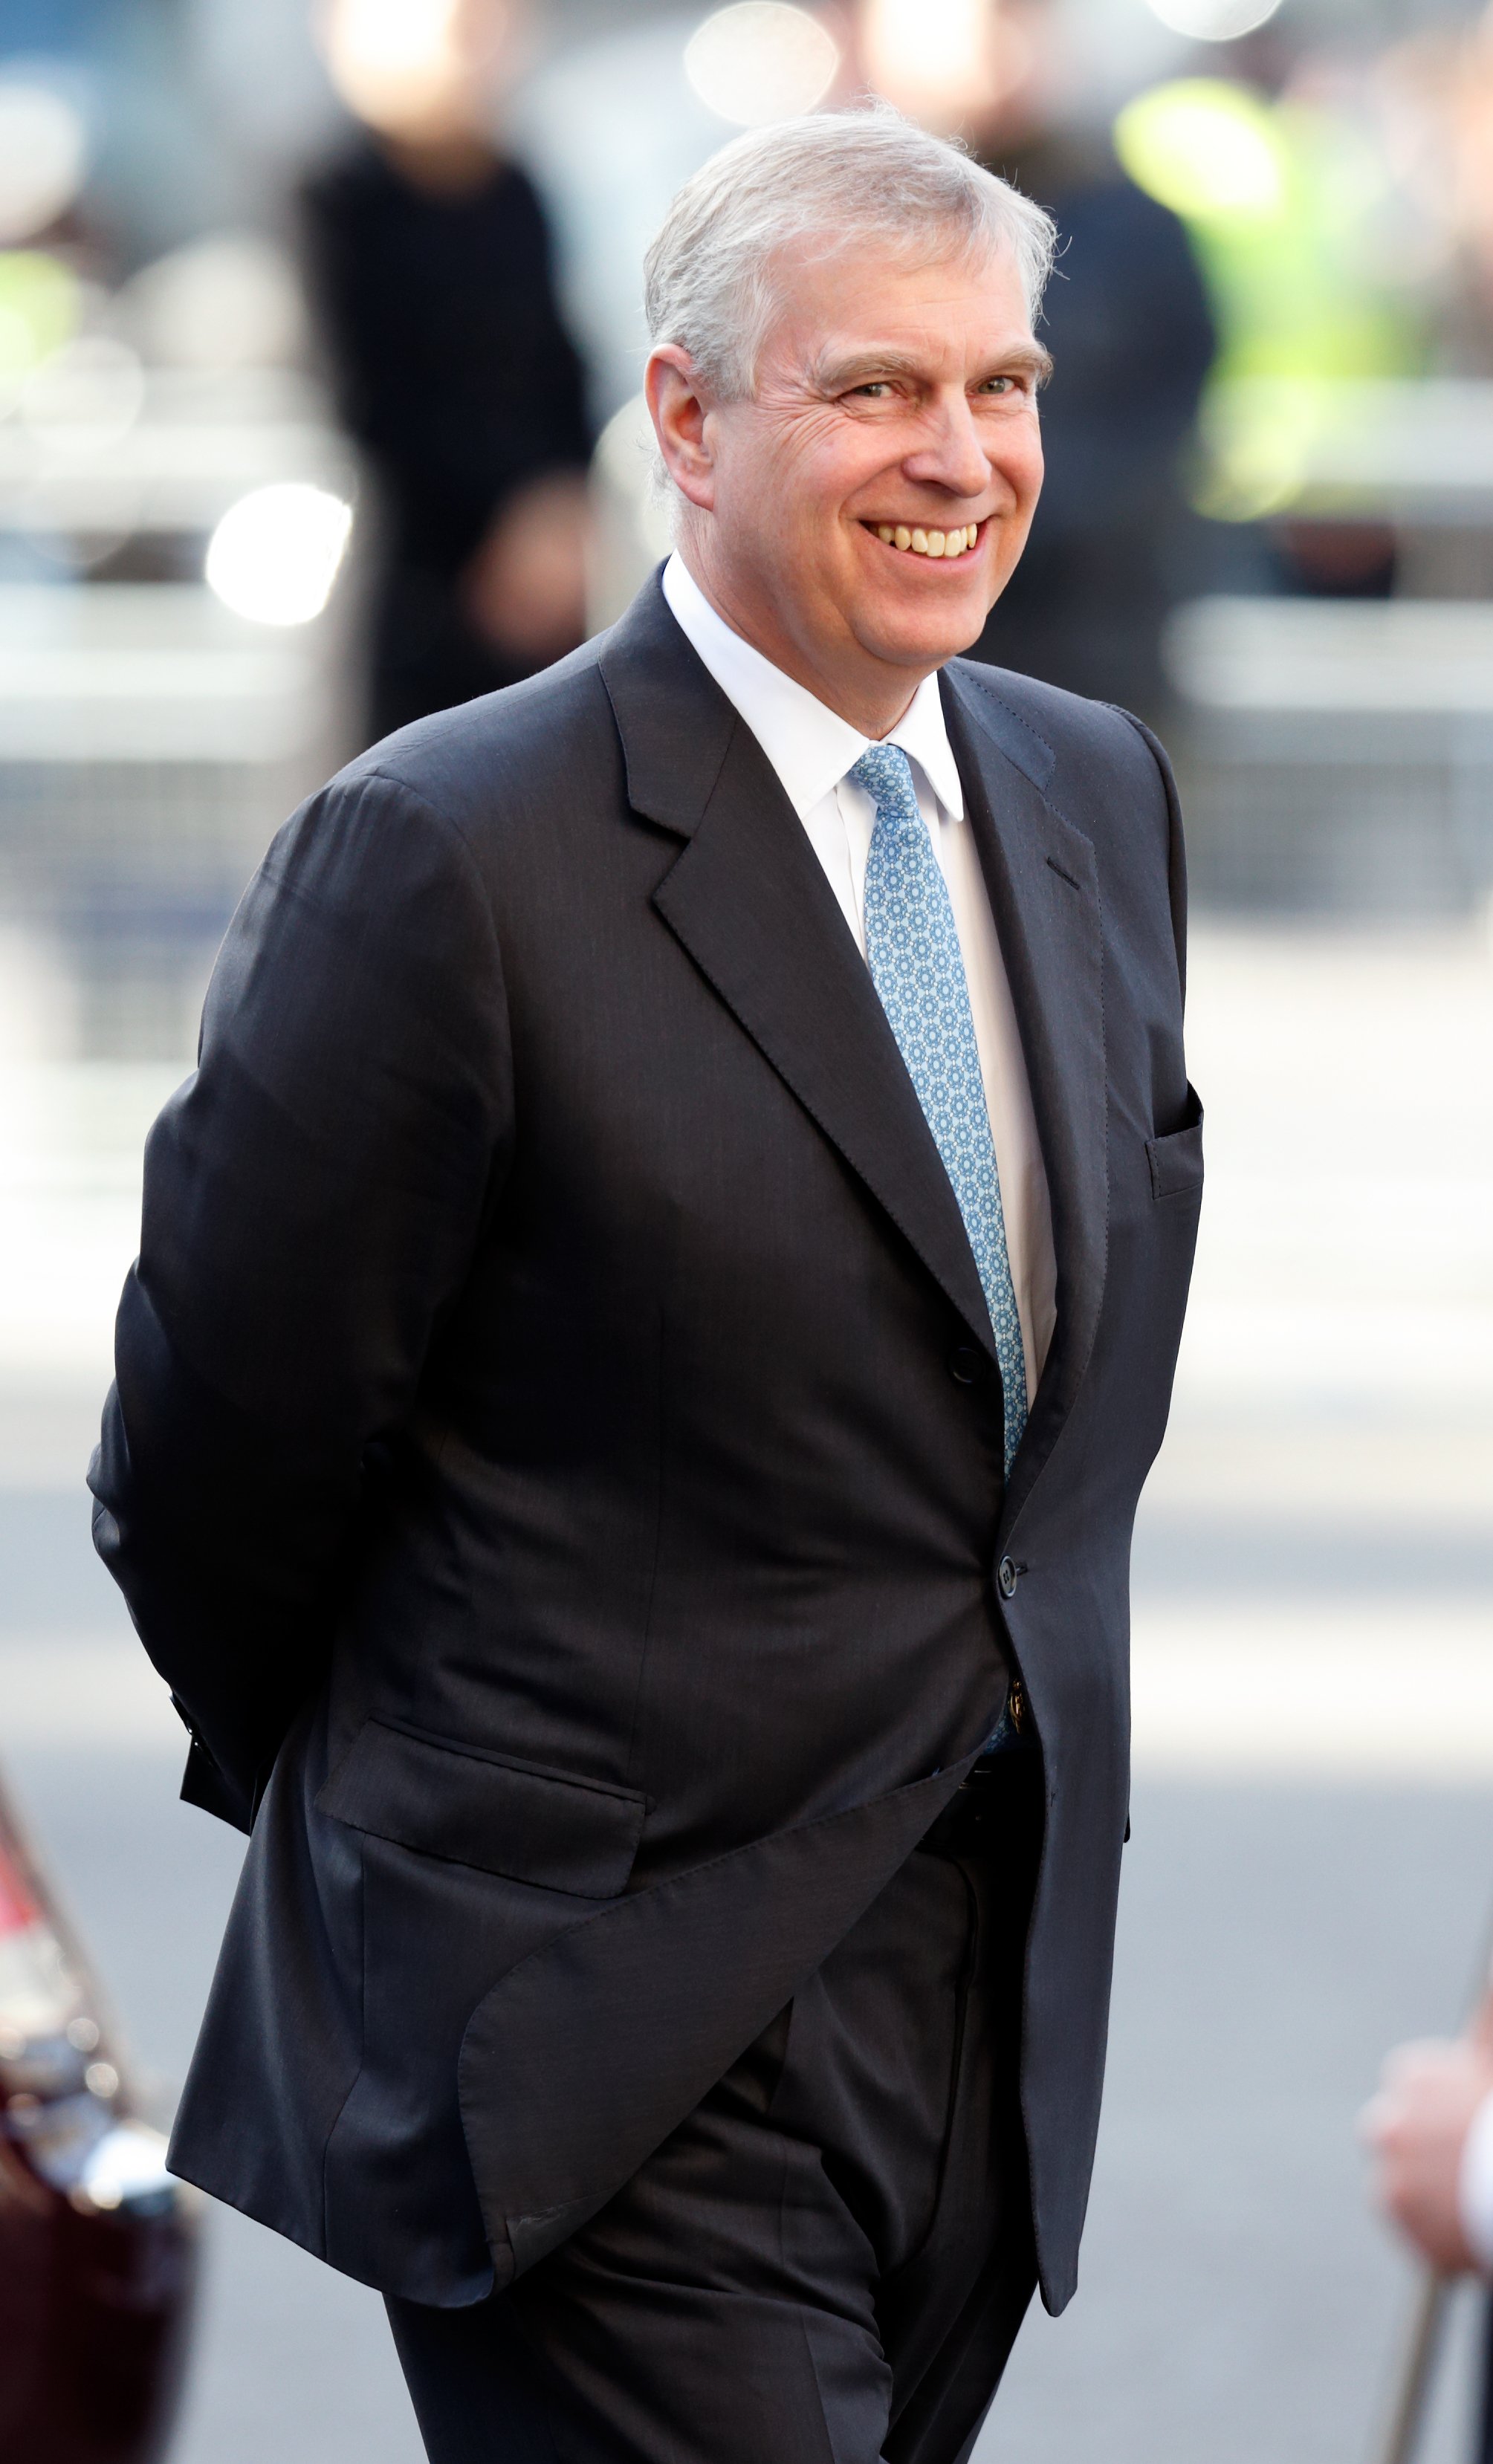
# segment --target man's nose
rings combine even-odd
[[[976,497],[987,492],[991,467],[969,405],[961,394],[956,401],[940,406],[933,417],[932,431],[917,451],[907,458],[904,467],[908,477],[915,482],[937,485],[955,496]]]

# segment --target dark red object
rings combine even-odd
[[[197,2219],[193,2195],[165,2171],[165,2138],[140,2116],[80,1946],[60,1912],[0,1788],[0,2464],[153,2464],[165,2453],[177,2409],[196,2278]]]

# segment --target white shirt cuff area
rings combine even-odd
[[[1458,2189],[1459,2209],[1464,2235],[1482,2271],[1493,2275],[1493,2093],[1485,2097],[1475,2114],[1464,2142]]]

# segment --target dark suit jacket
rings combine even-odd
[[[126,1286],[96,1487],[98,1542],[198,1737],[187,1791],[255,1823],[174,2147],[179,2170],[359,2277],[424,2301],[459,2305],[510,2279],[598,2209],[779,2010],[910,1853],[993,1727],[1012,1666],[1023,1677],[1046,1765],[1046,1837],[1029,1955],[1024,2092],[1039,2252],[1050,2305],[1070,2294],[1096,2127],[1127,1784],[1127,1568],[1133,1510],[1165,1421],[1200,1195],[1200,1127],[1182,1062],[1182,874],[1175,803],[1160,753],[1129,718],[1028,681],[955,661],[943,691],[1023,1036],[1051,1190],[1059,1267],[1057,1333],[1008,1488],[991,1328],[958,1210],[862,958],[767,759],[680,634],[654,580],[617,628],[540,677],[384,742],[303,808],[274,844],[230,933],[208,1001],[199,1067],[150,1133],[141,1258]]]

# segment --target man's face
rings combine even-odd
[[[685,552],[724,614],[765,653],[860,723],[885,709],[881,731],[894,723],[921,677],[976,641],[1026,540],[1043,473],[1036,385],[1046,363],[1030,331],[1015,263],[1002,250],[973,265],[911,265],[847,249],[817,262],[792,258],[779,272],[783,306],[761,354],[755,398],[734,403],[699,402],[700,479],[690,483]]]

